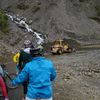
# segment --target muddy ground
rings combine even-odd
[[[84,49],[86,50],[82,50],[71,53],[68,53],[60,55],[53,55],[46,57],[52,59],[54,63],[55,67],[57,71],[57,77],[56,81],[53,82],[53,89],[54,99],[52,100],[100,100],[100,49],[88,49],[90,50]],[[9,91],[9,96],[10,100],[21,100],[22,96],[22,88],[20,85],[18,89],[10,90]],[[9,67],[9,71],[14,70],[14,67],[8,65]],[[1,100],[1,97],[0,99]]]

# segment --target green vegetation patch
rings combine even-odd
[[[0,30],[5,33],[9,32],[8,31],[8,18],[7,17],[4,13],[4,12],[0,10]]]

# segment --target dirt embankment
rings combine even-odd
[[[93,17],[98,17],[99,15],[100,9],[99,0],[75,0],[77,1],[71,0],[42,0],[44,1],[36,0],[13,0],[0,0],[0,8],[8,13],[12,15],[16,15],[20,17],[25,17],[29,23],[30,19],[33,23],[29,26],[36,30],[47,35],[48,35],[48,40],[47,38],[46,42],[51,42],[55,40],[55,39],[64,38],[80,41],[80,43],[100,43],[100,34],[99,36],[100,29],[100,25],[99,21],[94,20]],[[9,29],[10,27],[9,33],[3,40],[6,44],[11,46],[13,48],[20,48],[22,45],[24,40],[28,38],[28,39],[32,39],[32,35],[29,36],[29,34],[16,26],[13,22],[9,21]],[[22,37],[24,38],[21,38]],[[75,46],[76,48],[76,45]]]

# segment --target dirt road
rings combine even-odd
[[[57,56],[53,57],[53,60],[55,64],[57,71],[57,79],[55,83],[54,84],[54,96],[55,100],[100,100],[100,50],[87,50],[83,51],[78,51],[74,53],[69,54],[65,54],[61,56]]]
[[[93,49],[94,50],[89,50],[79,51],[68,54],[50,56],[48,58],[52,59],[56,68],[57,72],[57,78],[55,82],[53,82],[53,88],[54,100],[100,100],[100,49],[97,50]],[[21,100],[22,94],[22,88],[21,85],[18,89],[14,90],[10,90],[9,93],[10,100]],[[1,100],[1,97],[0,99]]]

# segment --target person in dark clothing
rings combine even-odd
[[[23,50],[22,51],[21,49],[19,58],[19,62],[18,66],[21,71],[24,67],[25,65],[25,64],[29,62],[30,60],[31,62],[31,55],[26,52]]]
[[[20,51],[19,61],[18,65],[19,71],[19,74],[25,66],[26,64],[32,60],[32,56],[30,54],[30,49],[33,47],[31,42],[28,40],[27,39],[24,43],[24,47],[26,47],[24,49]],[[23,87],[24,97],[25,97],[27,92],[27,88],[28,80],[27,80],[23,83]],[[23,98],[23,100],[24,100],[24,99]]]
[[[31,57],[30,54],[26,53],[25,51],[21,51],[20,54],[18,67],[20,72],[21,72],[21,71],[24,67],[26,64],[27,63],[30,61],[31,61]],[[24,82],[23,85],[23,90],[25,96],[27,92],[27,88],[28,80]]]

